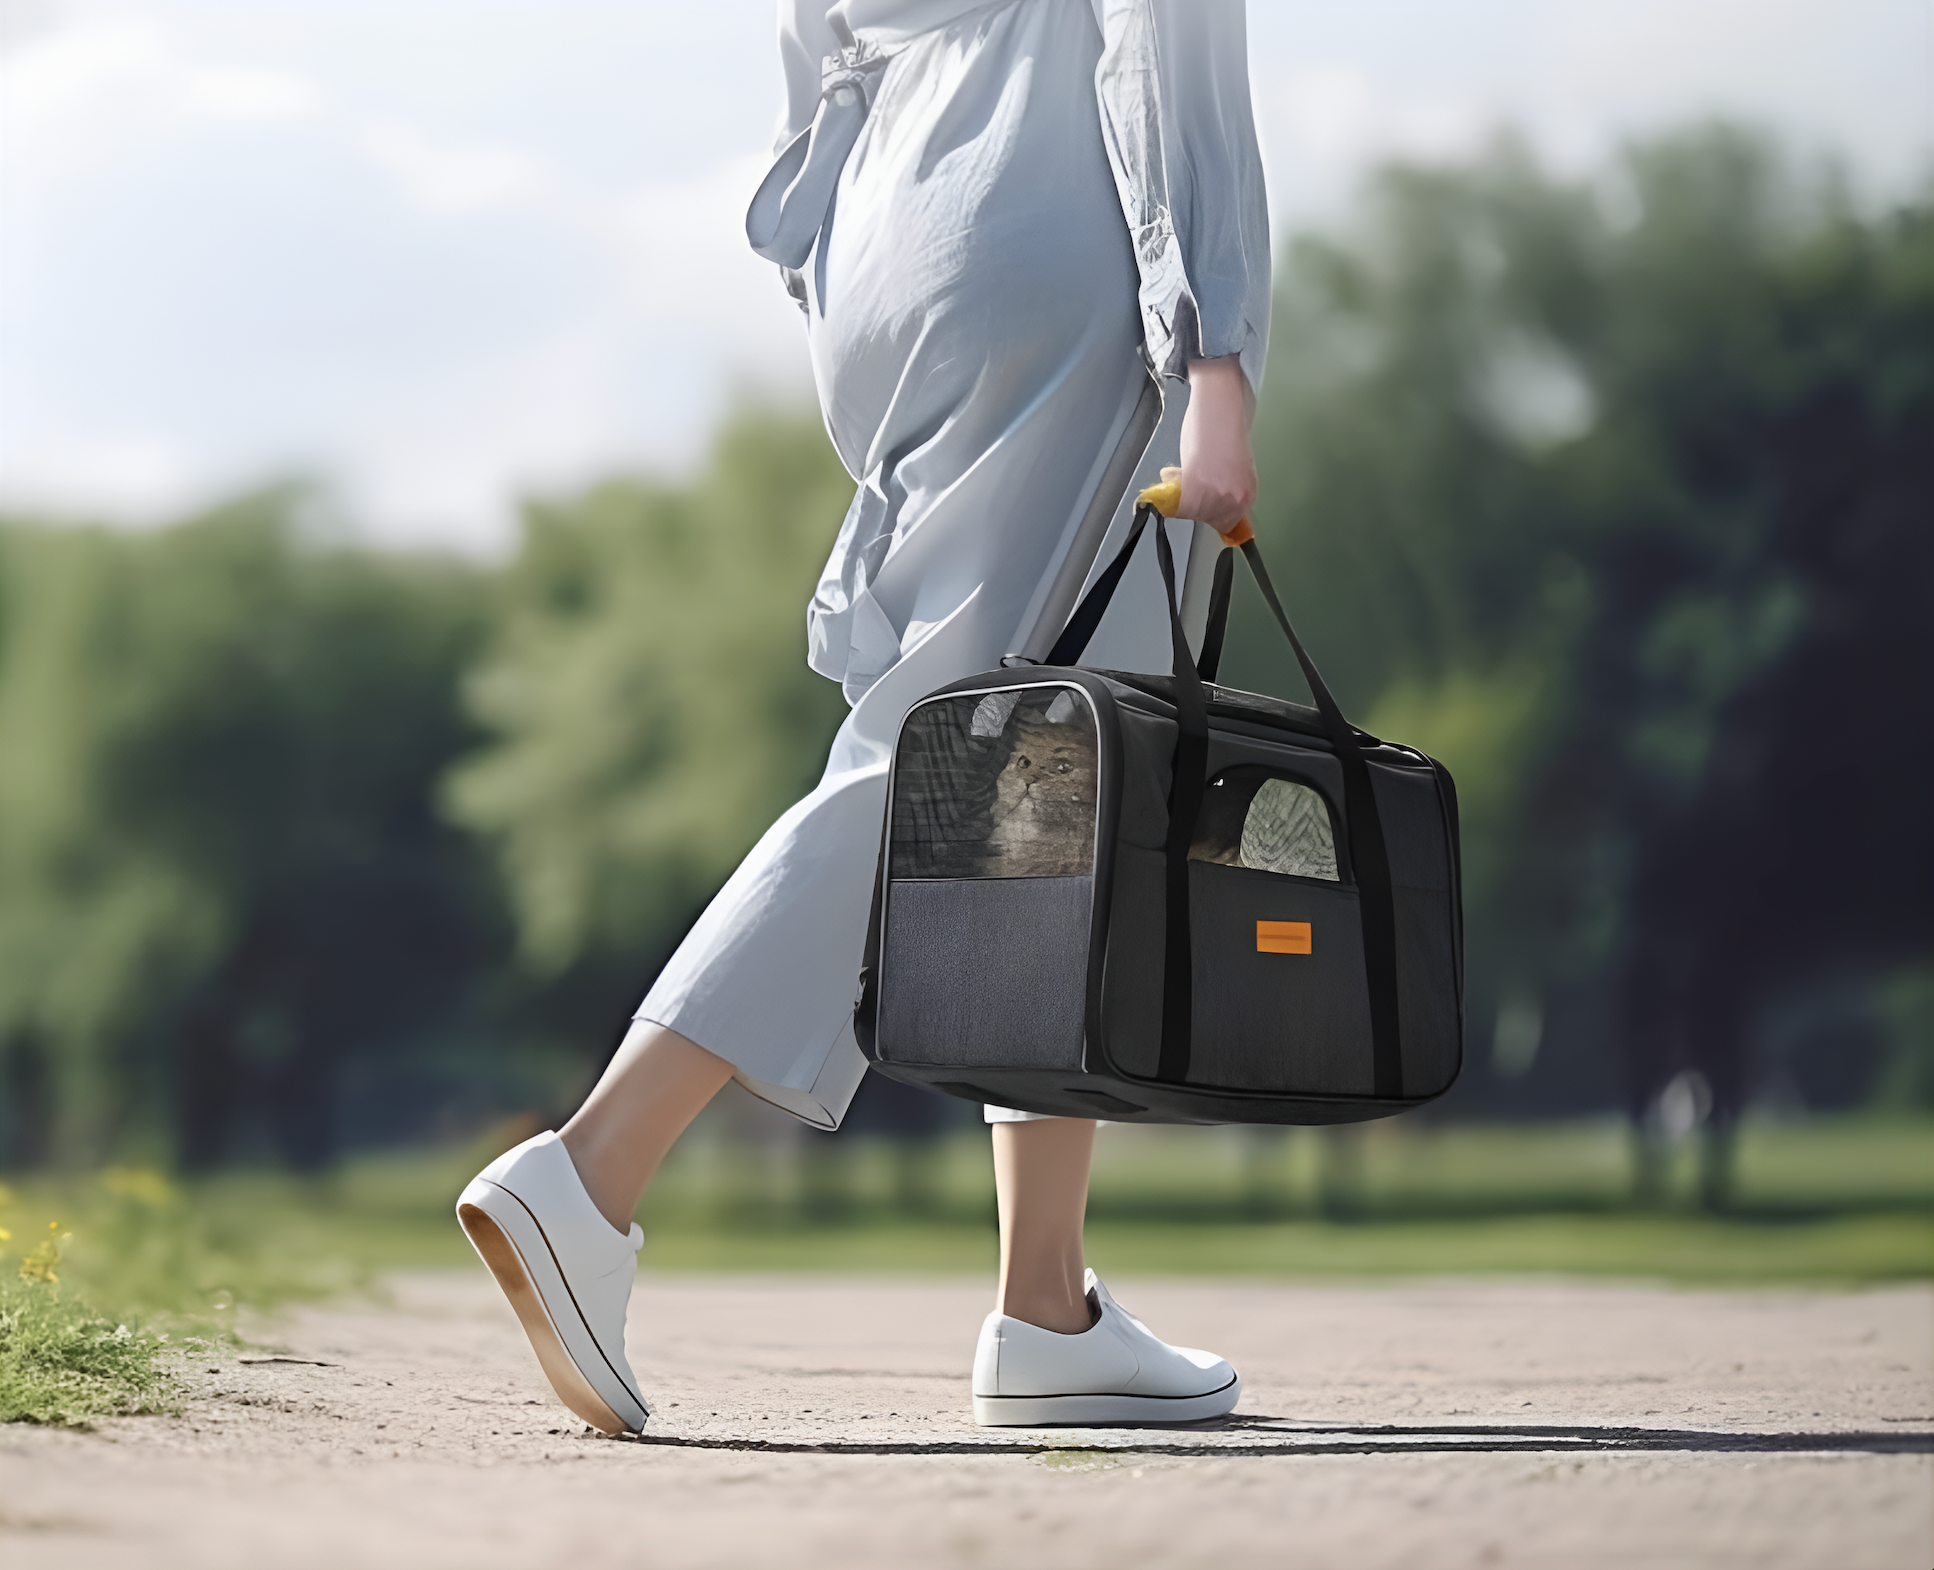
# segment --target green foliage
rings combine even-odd
[[[1314,651],[1366,725],[1442,755],[1461,783],[1474,1065],[1456,1094],[1466,1115],[1637,1107],[1681,1067],[1701,1069],[1724,1119],[1744,1100],[1757,1054],[1809,1104],[1931,1104],[1934,818],[1917,799],[1934,767],[1934,730],[1919,723],[1934,634],[1934,216],[1926,202],[1874,217],[1752,135],[1712,128],[1634,146],[1597,180],[1558,180],[1510,142],[1463,166],[1385,171],[1351,225],[1288,246],[1257,433],[1264,488],[1256,522]],[[0,1166],[263,1162],[324,1171],[338,1150],[561,1102],[706,898],[775,815],[811,787],[844,702],[803,664],[802,605],[852,490],[814,418],[753,409],[729,423],[703,471],[685,484],[625,479],[529,506],[520,551],[501,570],[323,545],[303,525],[308,498],[277,490],[149,534],[0,521]],[[211,1218],[143,1230],[124,1196],[76,1244],[117,1236],[145,1279],[188,1283],[242,1265]],[[1241,611],[1223,668],[1233,682],[1279,689],[1289,663],[1263,618]]]
[[[1924,726],[1901,730],[1934,659],[1934,214],[1925,205],[1870,219],[1751,134],[1711,127],[1637,146],[1597,181],[1559,181],[1509,141],[1467,167],[1389,170],[1371,186],[1354,229],[1294,243],[1282,274],[1257,443],[1264,481],[1257,519],[1318,658],[1371,729],[1441,751],[1460,781],[1466,827],[1473,1047],[1512,997],[1544,998],[1548,1044],[1534,1084],[1546,1107],[1600,1103],[1620,1092],[1608,1068],[1624,1046],[1629,1093],[1641,1097],[1684,1064],[1700,1065],[1728,1117],[1746,1094],[1749,1039],[1802,993],[1848,970],[1870,980],[1934,946],[1934,901],[1909,870],[1934,856],[1917,783],[1929,761]],[[1233,630],[1225,671],[1249,685],[1281,682],[1282,658],[1255,617]],[[1886,762],[1858,762],[1821,732],[1895,736]],[[1826,820],[1856,790],[1863,799],[1828,842]],[[1807,912],[1796,922],[1767,921],[1782,904]],[[1481,1069],[1459,1094],[1486,1095]]]
[[[532,507],[523,552],[496,576],[458,562],[325,546],[304,531],[305,495],[273,491],[151,534],[0,522],[0,1166],[93,1162],[118,1153],[197,1166],[273,1152],[302,1169],[326,1165],[349,1126],[360,1139],[404,1137],[445,1106],[541,1102],[609,1030],[694,910],[774,815],[809,786],[843,706],[836,688],[803,670],[800,608],[850,487],[813,421],[755,412],[724,432],[709,471],[688,488],[617,481],[580,498]],[[517,1054],[561,1021],[578,1049],[534,1073]],[[505,974],[515,933],[538,995]]]
[[[134,1143],[201,1164],[218,1159],[251,1117],[292,1161],[315,1165],[330,1154],[340,1072],[352,1058],[375,1059],[467,988],[490,943],[491,910],[481,862],[434,811],[433,779],[471,740],[454,688],[482,626],[479,574],[455,564],[316,547],[301,537],[298,494],[272,493],[151,535],[10,524],[0,529],[0,966],[0,1059],[9,1092],[1,1137],[15,1162],[55,1151],[82,1159]]]
[[[1903,973],[1894,979],[1884,995],[1889,1052],[1880,1087],[1879,1099],[1883,1105],[1934,1111],[1934,964]]]
[[[467,684],[471,709],[493,738],[451,778],[449,800],[457,819],[490,839],[501,856],[527,963],[551,975],[600,954],[623,955],[634,989],[641,992],[651,965],[774,817],[811,787],[845,706],[837,687],[805,669],[802,610],[852,486],[816,424],[769,412],[749,412],[727,426],[704,473],[688,487],[612,481],[579,498],[530,506],[523,547],[504,579],[491,646]]]

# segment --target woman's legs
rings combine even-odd
[[[1000,1275],[997,1306],[1002,1313],[1057,1333],[1075,1334],[1088,1330],[1094,1320],[1084,1290],[1083,1228],[1096,1122],[1091,1119],[1056,1118],[992,1124],[992,1134],[1000,1233]]]
[[[1000,1273],[997,1304],[1001,1312],[1059,1333],[1080,1333],[1093,1323],[1084,1290],[1083,1229],[1095,1124],[1087,1119],[1056,1118],[993,1124],[992,1135],[1000,1232]],[[645,1187],[676,1140],[732,1076],[732,1065],[673,1031],[640,1019],[632,1027],[586,1101],[559,1134],[593,1203],[615,1229],[626,1231]]]
[[[559,1135],[593,1203],[616,1230],[627,1231],[644,1188],[676,1140],[732,1076],[732,1065],[682,1036],[646,1020],[636,1020],[593,1090]]]

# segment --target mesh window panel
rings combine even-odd
[[[1286,778],[1263,766],[1247,765],[1225,770],[1206,787],[1190,857],[1194,860],[1332,882],[1339,881],[1331,814],[1323,795],[1307,784]]]
[[[1092,712],[1078,688],[1040,687],[941,699],[914,709],[902,730],[894,771],[890,876],[896,879],[1050,877],[1087,875],[1093,871],[1097,789],[1097,736]]]

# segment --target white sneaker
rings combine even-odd
[[[459,1197],[456,1214],[467,1236],[508,1297],[556,1394],[575,1414],[606,1434],[641,1431],[649,1413],[623,1351],[625,1316],[643,1234],[634,1222],[628,1235],[615,1230],[595,1207],[558,1135],[547,1130],[499,1157],[474,1178]]]
[[[1086,1274],[1087,1295],[1098,1316],[1089,1331],[1072,1335],[1058,1334],[994,1311],[984,1321],[975,1359],[973,1386],[974,1419],[982,1426],[1086,1425],[1091,1426],[1184,1422],[1222,1415],[1235,1407],[1241,1390],[1239,1375],[1229,1363],[1206,1351],[1168,1346],[1117,1304],[1091,1269]]]

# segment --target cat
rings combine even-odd
[[[1189,859],[1334,882],[1339,878],[1329,811],[1322,797],[1306,784],[1268,775],[1258,766],[1238,766],[1210,782],[1199,813]]]
[[[1277,873],[1338,882],[1339,878],[1329,812],[1321,796],[1306,785],[1274,777],[1261,782],[1245,817],[1239,848],[1241,865]]]
[[[1009,755],[996,778],[990,831],[985,842],[983,877],[1035,877],[1081,875],[1093,872],[1097,771],[1095,737],[1091,724],[1051,722],[1024,704],[1005,729]]]

